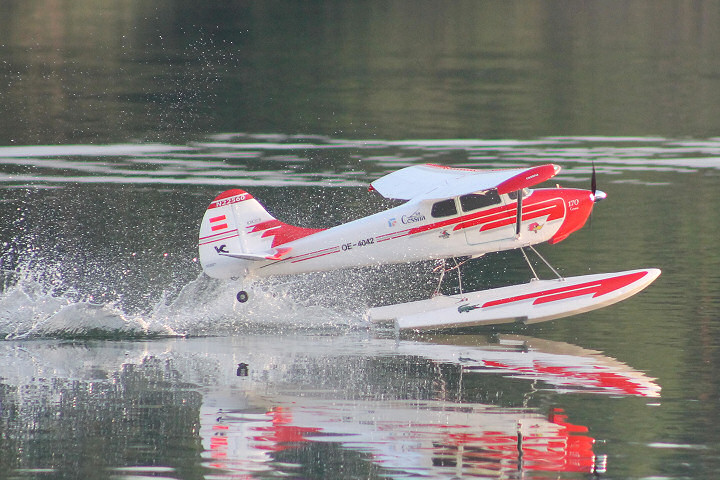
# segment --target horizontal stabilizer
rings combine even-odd
[[[235,253],[231,252],[227,253],[219,253],[223,256],[246,260],[257,261],[276,260],[280,260],[290,252],[292,248],[284,247],[278,247],[265,252],[251,253]]]

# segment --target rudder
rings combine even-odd
[[[204,271],[210,276],[216,278],[227,278],[246,275],[249,261],[231,257],[232,254],[241,254],[265,249],[270,247],[271,241],[265,245],[259,244],[255,245],[249,244],[246,234],[247,227],[260,223],[275,220],[252,195],[242,189],[233,189],[224,192],[216,197],[209,206],[204,215],[200,229],[199,238],[199,258]]]
[[[233,189],[222,193],[215,198],[206,211],[201,225],[199,237],[199,247],[200,261],[205,273],[214,278],[227,278],[244,276],[249,273],[251,265],[256,261],[279,260],[290,252],[290,248],[280,246],[321,230],[297,227],[285,224],[276,219],[249,193],[240,189]]]

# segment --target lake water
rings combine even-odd
[[[572,478],[715,479],[720,467],[720,252],[720,116],[720,7],[713,3],[635,2],[431,3],[253,2],[207,6],[168,1],[151,4],[128,0],[104,6],[91,2],[6,2],[0,8],[0,337],[0,478],[303,478]],[[376,177],[411,164],[430,163],[487,169],[552,162],[564,167],[553,183],[587,188],[593,162],[608,199],[597,205],[590,223],[562,243],[538,249],[565,276],[657,266],[664,274],[641,294],[609,308],[537,325],[401,336],[366,322],[367,307],[428,297],[438,281],[430,263],[304,275],[244,284],[204,277],[197,259],[197,230],[206,206],[221,190],[246,188],[280,219],[305,227],[329,227],[388,207],[366,187]],[[465,287],[476,289],[528,281],[530,273],[518,251],[474,259],[462,273]],[[241,305],[233,299],[241,287],[251,291],[251,301]]]

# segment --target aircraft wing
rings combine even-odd
[[[431,200],[447,198],[496,188],[500,194],[518,190],[535,185],[555,176],[560,170],[559,166],[552,164],[547,164],[526,168],[491,170],[465,169],[429,164],[423,164],[404,168],[384,176],[371,183],[371,190],[375,190],[384,197],[401,200],[419,199],[424,200]]]

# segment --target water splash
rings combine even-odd
[[[178,336],[212,336],[234,334],[252,331],[285,332],[289,330],[334,330],[364,328],[363,314],[367,306],[362,298],[345,295],[339,299],[329,289],[325,295],[317,291],[318,276],[307,275],[304,279],[290,281],[281,279],[258,281],[245,284],[215,280],[202,274],[181,288],[178,294],[163,293],[155,304],[140,313],[122,303],[122,293],[116,296],[121,299],[103,302],[82,294],[73,285],[67,285],[55,267],[29,262],[19,268],[14,282],[6,281],[6,285],[0,294],[0,338],[11,340],[34,338],[136,338]],[[241,287],[250,291],[251,301],[241,304],[236,301],[235,294]]]
[[[312,295],[306,294],[317,286],[313,276],[300,280],[277,279],[257,281],[244,284],[215,280],[201,274],[197,279],[187,284],[174,299],[161,299],[149,315],[154,324],[163,325],[182,335],[195,336],[236,334],[251,331],[285,332],[289,331],[336,330],[364,327],[362,315],[367,307],[360,298],[347,297],[344,302],[331,295],[324,295],[321,289]],[[247,303],[239,304],[235,297],[240,288],[249,291],[250,299]]]
[[[29,279],[24,279],[0,294],[0,337],[10,340],[32,338],[71,338],[88,337],[109,338],[114,337],[129,338],[152,335],[171,334],[167,329],[154,330],[149,324],[140,317],[130,318],[114,304],[98,304],[85,300],[73,300],[71,295],[56,295],[42,287],[40,283]]]

